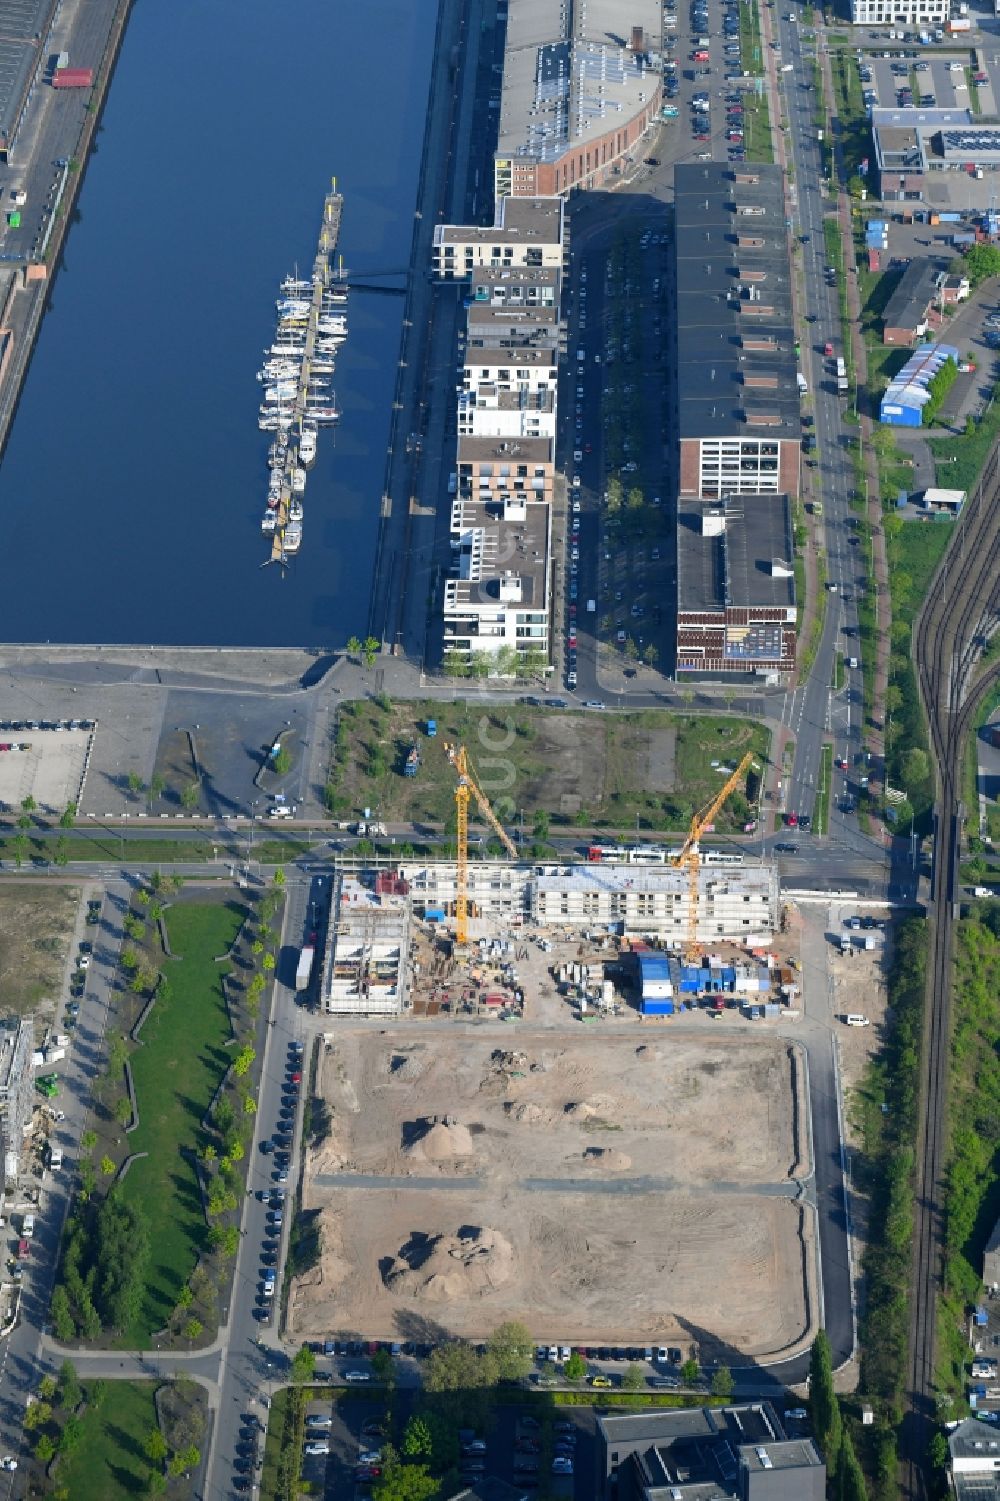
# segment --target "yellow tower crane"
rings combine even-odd
[[[455,914],[456,922],[456,943],[463,948],[468,942],[468,806],[470,794],[475,798],[481,813],[511,856],[517,856],[516,847],[503,828],[470,769],[465,746],[445,744],[445,751],[458,776],[455,794],[457,822],[457,872]]]
[[[697,934],[700,858],[700,839],[724,803],[735,789],[753,761],[753,754],[747,751],[736,769],[728,778],[711,802],[693,818],[685,841],[674,862],[678,867],[687,868],[689,878],[687,934],[685,955],[689,960],[697,956],[698,948]]]

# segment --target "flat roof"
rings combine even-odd
[[[0,0],[0,146],[6,144],[17,127],[26,97],[46,45],[57,0]]]
[[[558,336],[560,325],[560,314],[554,304],[513,306],[474,301],[468,309],[467,325],[469,337],[503,339],[519,338],[531,343],[552,339]]]
[[[489,367],[505,367],[534,365],[545,366],[558,365],[559,351],[553,347],[510,348],[469,341],[464,356],[464,366],[478,365]]]
[[[493,462],[499,465],[512,466],[553,463],[553,440],[544,437],[534,438],[509,438],[497,436],[460,435],[458,439],[457,458],[459,464]]]
[[[795,609],[794,552],[790,506],[786,495],[731,496],[720,502],[679,501],[677,525],[678,610],[683,613],[744,607],[771,607],[788,611]],[[725,524],[714,535],[703,532],[704,518],[717,518]],[[788,573],[772,573],[772,563],[787,563]]]
[[[902,328],[915,330],[925,319],[928,308],[936,295],[941,275],[946,267],[936,259],[921,258],[911,260],[886,303],[882,317],[884,328]]]
[[[522,197],[506,196],[497,201],[495,223],[491,226],[459,225],[436,225],[434,232],[434,245],[459,244],[496,244],[513,243],[561,245],[564,232],[565,203],[558,197]]]
[[[509,0],[496,157],[553,163],[570,150],[625,124],[645,107],[660,83],[647,50],[659,52],[661,41],[661,10],[658,0],[589,0],[588,5],[565,5],[564,0]],[[644,50],[634,53],[630,45],[634,26],[644,32]]]
[[[538,868],[536,883],[539,892],[613,892],[617,894],[660,893],[686,894],[690,888],[687,867],[669,866],[648,867],[635,865],[602,864],[596,865],[584,863],[567,866],[542,866]],[[702,865],[699,870],[698,880],[699,892],[707,897],[723,895],[758,897],[769,900],[774,888],[775,876],[771,867],[754,865],[719,869]]]
[[[454,567],[445,584],[447,612],[466,605],[499,607],[506,604],[511,610],[548,610],[548,561],[550,534],[550,504],[518,496],[486,501],[459,496],[453,502],[450,528]]]
[[[799,440],[801,423],[791,302],[788,234],[785,224],[783,175],[777,166],[755,165],[738,168],[722,163],[688,163],[675,166],[675,257],[677,292],[677,368],[683,372],[678,399],[680,438],[728,437]],[[754,416],[769,418],[766,426],[747,421]]]

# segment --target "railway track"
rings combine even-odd
[[[937,778],[934,860],[930,917],[930,941],[921,1061],[920,1122],[917,1146],[910,1343],[907,1372],[908,1409],[903,1427],[901,1492],[912,1501],[925,1501],[930,1494],[926,1469],[927,1448],[935,1422],[935,1331],[937,1296],[942,1283],[944,1234],[943,1205],[952,1002],[951,979],[953,926],[958,898],[957,876],[963,813],[961,802],[964,746],[981,698],[1000,675],[1000,663],[972,683],[986,629],[1000,609],[1000,444],[992,452],[930,586],[915,628],[914,649],[920,691],[927,715]]]

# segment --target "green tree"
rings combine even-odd
[[[473,1347],[465,1341],[455,1340],[435,1347],[424,1367],[424,1389],[431,1392],[474,1390],[485,1385],[482,1361]]]
[[[128,1056],[128,1049],[125,1039],[121,1033],[114,1032],[109,1035],[108,1042],[108,1049],[109,1065],[113,1071],[117,1071],[123,1068]]]
[[[637,1364],[629,1364],[625,1369],[622,1376],[622,1386],[624,1390],[634,1392],[645,1388],[645,1375],[642,1367]]]
[[[30,794],[21,800],[21,807],[23,812],[29,814],[37,810],[37,804],[35,799]]]
[[[39,1383],[38,1395],[42,1400],[50,1402],[55,1397],[57,1390],[57,1383],[55,1378],[51,1375],[45,1375]]]
[[[166,782],[164,776],[158,772],[154,772],[151,778],[149,786],[149,799],[150,803],[154,802],[161,797],[166,788]]]
[[[116,1166],[113,1160],[108,1155],[104,1155],[101,1160],[100,1167],[102,1174],[109,1177],[113,1175],[116,1170]]]
[[[76,1331],[76,1325],[71,1313],[67,1291],[64,1286],[60,1283],[53,1292],[50,1304],[50,1317],[55,1335],[61,1342],[66,1342],[74,1338]]]
[[[77,1407],[82,1399],[82,1390],[75,1367],[70,1359],[65,1359],[61,1364],[58,1375],[58,1384],[61,1405],[67,1410],[72,1411]]]
[[[66,829],[74,827],[77,809],[75,802],[70,802],[66,807],[61,816],[59,821],[60,827]]]
[[[362,650],[364,662],[366,667],[371,668],[377,658],[381,645],[379,639],[369,635],[364,641]]]
[[[24,1420],[24,1427],[29,1431],[42,1427],[51,1419],[53,1409],[50,1402],[42,1400],[36,1400],[26,1410]]]
[[[918,747],[914,747],[907,752],[903,759],[902,773],[904,785],[909,789],[916,787],[926,780],[929,775],[929,761],[926,751]]]
[[[291,1371],[292,1380],[299,1384],[306,1384],[312,1380],[315,1372],[316,1360],[315,1353],[304,1343],[297,1352],[292,1362]]]
[[[46,1434],[42,1434],[35,1445],[34,1454],[39,1463],[46,1465],[55,1457],[56,1447],[52,1438]]]
[[[256,1051],[249,1043],[240,1050],[233,1062],[233,1071],[236,1076],[241,1077],[247,1074],[254,1064],[256,1057]]]
[[[257,1108],[257,1101],[252,1095],[248,1094],[243,1096],[242,1106],[243,1104],[243,1111],[246,1116],[252,1116],[256,1114]]]
[[[16,867],[20,868],[26,858],[29,847],[29,842],[25,833],[20,832],[12,838],[10,848]]]
[[[813,1343],[810,1361],[810,1403],[814,1433],[826,1460],[828,1472],[836,1471],[841,1439],[841,1422],[839,1406],[833,1387],[831,1352],[828,1338],[824,1330],[819,1330]]]
[[[384,1466],[382,1476],[373,1483],[372,1492],[375,1501],[431,1501],[440,1493],[440,1482],[431,1475],[426,1464],[418,1463],[396,1463]]]
[[[578,1351],[574,1350],[569,1357],[563,1364],[563,1373],[566,1379],[571,1382],[579,1382],[585,1377],[587,1369],[586,1362]]]
[[[132,1118],[132,1106],[128,1095],[119,1098],[114,1107],[114,1116],[117,1123],[123,1127],[129,1124]]]
[[[54,849],[54,861],[59,866],[65,866],[69,860],[69,850],[68,841],[65,836],[59,836],[56,841]]]
[[[539,810],[535,816],[533,824],[533,835],[536,840],[543,842],[548,839],[550,831],[550,818],[548,812],[544,810]]]
[[[431,1428],[427,1419],[419,1414],[413,1414],[408,1420],[403,1439],[402,1452],[407,1459],[414,1460],[425,1459],[431,1462],[433,1455],[433,1440]]]
[[[965,254],[963,269],[974,289],[982,282],[1000,275],[1000,248],[984,243],[971,246]]]
[[[22,814],[17,820],[17,827],[21,830],[26,831],[30,829],[32,825],[32,821],[30,815],[26,814]]]
[[[272,879],[274,886],[280,889],[285,886],[286,880],[284,869],[280,866],[275,869]]]
[[[942,1470],[948,1467],[950,1456],[948,1442],[943,1432],[939,1429],[932,1435],[928,1448],[928,1460],[932,1467]]]
[[[186,1320],[183,1329],[183,1337],[187,1339],[190,1345],[199,1338],[203,1331],[203,1323],[196,1317],[192,1316]]]
[[[83,1437],[83,1425],[80,1419],[73,1414],[65,1421],[58,1440],[58,1449],[61,1454],[70,1454],[79,1447]]]
[[[719,1366],[714,1372],[711,1385],[712,1395],[728,1400],[732,1397],[734,1389],[734,1382],[732,1372],[728,1366]]]
[[[516,1321],[508,1321],[498,1326],[490,1336],[486,1349],[494,1364],[496,1380],[514,1382],[525,1379],[534,1364],[534,1344],[531,1333],[524,1324]]]
[[[351,635],[348,639],[345,648],[346,654],[350,657],[360,658],[362,653],[362,643],[360,638],[356,635]]]
[[[200,782],[196,780],[187,784],[181,791],[180,800],[183,808],[187,811],[193,811],[198,805],[200,794]]]
[[[837,1501],[868,1501],[868,1492],[863,1472],[855,1452],[850,1432],[845,1427],[841,1435],[836,1473]]]
[[[647,665],[652,666],[658,661],[659,655],[658,648],[652,643],[647,644],[642,653],[643,659]]]
[[[151,1470],[147,1472],[145,1481],[146,1489],[146,1496],[152,1498],[160,1495],[166,1490],[167,1480],[161,1470]]]
[[[129,791],[132,795],[136,796],[145,791],[145,784],[142,778],[136,772],[132,771],[128,773],[127,782]]]
[[[190,1286],[186,1284],[180,1290],[178,1295],[177,1306],[179,1310],[185,1310],[191,1306],[194,1300],[194,1294]]]
[[[392,1356],[388,1350],[380,1346],[370,1362],[373,1373],[378,1380],[384,1384],[390,1385],[394,1382],[395,1372],[395,1365]]]

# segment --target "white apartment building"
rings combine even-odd
[[[568,242],[565,221],[565,204],[559,197],[499,197],[494,226],[440,225],[435,227],[432,249],[434,275],[446,280],[466,280],[479,268],[512,269],[517,267],[562,269]]]
[[[459,436],[518,438],[544,438],[554,443],[556,432],[556,394],[554,389],[504,391],[484,383],[474,391],[463,391],[458,398],[457,423]]]
[[[854,25],[901,27],[918,29],[943,28],[951,13],[949,0],[852,0],[851,12]]]
[[[504,649],[549,656],[551,506],[515,493],[500,497],[474,500],[460,494],[453,502],[451,528],[453,565],[444,585],[444,660],[470,660],[473,654],[486,652],[495,657]]]

